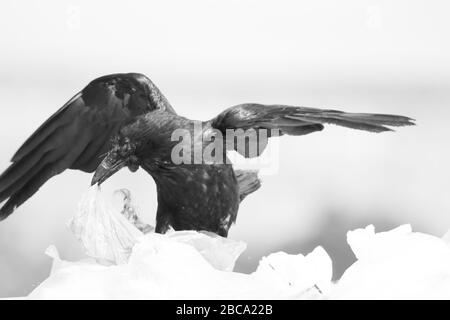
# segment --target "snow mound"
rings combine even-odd
[[[230,271],[243,247],[242,243],[224,238],[191,231],[171,232],[167,235],[150,233],[140,238],[133,248],[128,263],[108,266],[97,263],[93,258],[77,262],[61,261],[55,247],[50,247],[46,252],[54,259],[51,275],[29,295],[29,299],[277,299],[311,297],[317,298],[322,296],[316,288],[319,283],[331,283],[331,260],[323,249],[319,247],[307,256],[280,254],[270,255],[262,261],[257,271],[249,275]],[[317,279],[317,285],[313,279]]]
[[[412,232],[411,225],[404,225],[387,232],[375,233],[375,227],[371,225],[363,229],[358,229],[347,234],[347,241],[358,260],[346,270],[336,286],[327,297],[331,299],[450,299],[450,246],[446,236],[442,239],[437,237],[417,232]]]
[[[373,225],[347,233],[347,241],[358,260],[348,268],[337,283],[332,283],[332,261],[324,249],[319,246],[307,255],[290,255],[283,252],[274,253],[262,259],[256,271],[250,274],[233,272],[235,262],[246,247],[245,243],[225,238],[206,232],[184,231],[170,231],[163,235],[151,232],[154,228],[143,223],[136,214],[128,191],[122,211],[111,205],[98,188],[92,188],[82,199],[77,213],[71,221],[69,227],[84,247],[87,254],[90,258],[75,262],[63,261],[53,245],[45,252],[54,259],[50,276],[29,295],[29,299],[450,299],[450,231],[442,238],[412,231],[410,225],[404,225],[387,232],[376,233]]]
[[[322,247],[318,247],[308,255],[290,255],[283,252],[274,253],[262,259],[256,271],[251,274],[232,272],[236,260],[245,247],[244,243],[205,233],[191,231],[171,232],[165,235],[150,233],[142,236],[133,248],[127,263],[106,266],[91,259],[74,262],[65,261],[60,259],[55,247],[51,247],[46,251],[54,260],[50,276],[28,296],[32,299],[450,299],[450,247],[448,242],[437,237],[412,231],[410,225],[403,225],[391,231],[376,233],[373,226],[348,232],[347,240],[358,260],[348,268],[337,284],[331,282],[332,268],[331,259]]]

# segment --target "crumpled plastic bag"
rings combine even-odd
[[[69,222],[69,227],[75,236],[82,244],[88,256],[95,258],[101,263],[106,264],[120,264],[127,263],[131,250],[143,233],[139,230],[123,216],[119,210],[112,205],[111,201],[108,201],[102,193],[99,187],[93,186],[82,197],[75,215]]]

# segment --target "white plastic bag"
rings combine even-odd
[[[93,186],[89,190],[82,198],[80,202],[76,213],[69,223],[69,227],[77,239],[81,242],[89,256],[97,259],[97,261],[103,264],[122,264],[127,262],[133,246],[143,234],[116,209],[111,204],[103,195],[99,187]]]

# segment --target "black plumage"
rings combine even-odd
[[[302,135],[322,130],[324,124],[333,124],[350,128],[374,132],[390,131],[390,126],[404,126],[414,124],[412,119],[403,116],[359,113],[346,113],[342,111],[280,105],[263,105],[252,103],[239,105],[229,108],[210,121],[195,121],[179,116],[159,90],[148,78],[140,74],[131,73],[109,75],[94,80],[68,102],[31,135],[11,159],[12,163],[0,177],[0,202],[6,201],[0,211],[0,220],[4,219],[34,194],[49,179],[67,169],[75,169],[90,173],[96,171],[92,183],[101,183],[118,170],[127,165],[133,172],[140,166],[154,178],[158,190],[157,232],[165,232],[170,225],[177,230],[189,229],[210,231],[226,236],[230,225],[235,221],[240,201],[260,187],[260,182],[255,172],[233,170],[232,164],[213,161],[191,164],[175,164],[172,158],[172,152],[178,141],[173,141],[172,136],[175,129],[184,129],[192,135],[192,145],[204,150],[211,136],[221,132],[221,139],[225,139],[227,130],[234,129],[274,130],[281,135]],[[236,150],[246,157],[259,156],[268,142],[258,136],[257,152],[251,154],[248,140],[243,147],[234,142],[231,146],[224,141],[225,146]],[[200,135],[195,133],[195,126],[203,128]],[[226,160],[226,151],[222,155]]]

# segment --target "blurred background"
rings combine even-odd
[[[414,230],[441,236],[450,228],[450,160],[448,119],[450,115],[450,47],[448,37],[450,26],[448,1],[400,0],[396,1],[362,0],[337,1],[329,0],[301,1],[230,0],[152,1],[20,1],[2,0],[0,13],[0,171],[6,169],[14,152],[39,125],[91,80],[102,75],[120,72],[139,72],[148,75],[168,98],[179,114],[196,119],[210,119],[227,107],[244,102],[277,103],[341,109],[347,111],[403,114],[416,119],[418,126],[399,129],[396,133],[373,134],[330,126],[321,132],[301,137],[284,137],[279,140],[279,169],[275,174],[264,176],[262,188],[243,202],[235,225],[229,237],[247,242],[248,248],[238,262],[237,271],[252,272],[261,257],[277,250],[305,254],[321,244],[333,259],[335,279],[355,260],[346,243],[346,231],[373,223],[377,230],[386,230],[405,223],[411,223]],[[69,171],[52,179],[31,199],[0,225],[0,297],[25,295],[49,275],[51,259],[43,254],[48,245],[55,244],[63,259],[74,260],[83,258],[83,250],[65,226],[76,210],[81,195],[88,189],[91,176],[80,172]],[[135,175],[124,169],[103,185],[107,193],[123,187],[130,189],[147,222],[154,223],[157,202],[154,182],[140,169]]]

